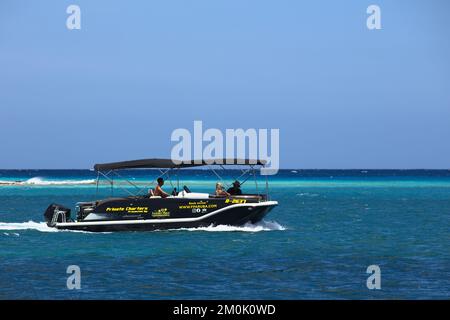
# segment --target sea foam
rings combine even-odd
[[[45,222],[41,222],[27,221],[29,222],[13,223],[0,222],[0,230],[37,230],[43,232],[57,232],[58,230],[54,228],[48,227],[46,223]]]
[[[262,221],[254,224],[248,223],[242,226],[219,225],[213,226],[193,228],[189,228],[171,229],[171,231],[181,230],[188,231],[196,231],[219,232],[249,232],[272,231],[279,231],[286,230],[286,228],[278,223],[273,221]],[[26,222],[10,223],[4,222],[0,222],[0,231],[25,230],[36,230],[42,232],[71,232],[92,233],[92,232],[77,230],[70,230],[58,229],[50,227],[49,228],[45,222],[39,222],[30,221]],[[111,233],[109,232],[100,232],[103,233]]]
[[[207,227],[189,228],[182,228],[176,230],[195,231],[219,232],[249,232],[272,231],[279,231],[286,230],[286,228],[278,223],[273,221],[266,221],[264,220],[254,224],[248,223],[242,226],[218,225],[215,226],[213,225]]]
[[[0,222],[0,230],[4,231],[19,230],[36,230],[42,232],[67,232],[88,233],[93,233],[91,232],[80,230],[74,230],[58,229],[50,227],[49,228],[45,222],[39,222],[29,221],[27,222],[10,223],[4,222]],[[108,232],[96,232],[99,233],[110,233]]]

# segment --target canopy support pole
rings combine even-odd
[[[114,183],[113,178],[109,178],[108,176],[112,171],[114,174],[118,174],[111,170],[109,171],[105,174],[99,170],[98,173],[102,175],[106,180],[110,182],[111,186],[111,196],[113,196],[113,187]],[[126,189],[119,186],[120,188],[128,193],[132,196],[137,196]],[[125,179],[128,183],[129,181]]]
[[[259,194],[258,187],[257,179],[256,176],[254,166],[251,166],[252,173],[254,177],[255,184],[256,190],[256,194]]]
[[[111,180],[111,197],[113,197],[114,182],[114,176],[112,176],[110,182]],[[114,171],[113,172],[114,174]]]
[[[223,178],[210,166],[212,165],[207,164],[209,165],[207,165],[210,170],[218,177],[222,184],[223,184],[229,185],[225,183],[224,183]]]

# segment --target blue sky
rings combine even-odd
[[[93,163],[151,157],[169,157],[172,145],[170,134],[176,128],[192,129],[194,120],[202,120],[205,128],[280,128],[280,162],[282,168],[450,168],[450,23],[448,17],[449,1],[319,1],[213,0],[127,1],[31,1],[3,0],[0,4],[0,168],[90,168]],[[366,9],[372,3],[381,7],[382,30],[368,30],[366,26]],[[81,30],[67,30],[66,25],[66,7],[75,3],[81,7]]]

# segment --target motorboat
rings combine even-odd
[[[140,191],[132,192],[128,189],[122,188],[127,192],[127,196],[117,197],[112,196],[106,199],[84,202],[78,202],[75,207],[76,220],[71,218],[71,209],[59,204],[53,203],[46,209],[44,216],[48,226],[59,229],[78,230],[94,232],[129,231],[145,231],[205,227],[219,225],[239,226],[260,221],[279,203],[269,199],[268,180],[266,175],[265,188],[265,193],[261,193],[219,196],[215,194],[193,192],[186,186],[179,188],[179,179],[177,183],[178,188],[173,188],[172,195],[166,197],[154,196],[152,190],[141,188],[132,181],[124,179],[131,185]],[[96,185],[98,194],[100,179],[106,179],[113,191],[115,176],[122,177],[119,172],[123,170],[142,169],[157,169],[160,177],[167,176],[169,172],[187,168],[209,167],[219,179],[222,179],[215,168],[229,166],[239,166],[240,174],[239,179],[248,176],[255,176],[256,191],[259,191],[256,176],[256,170],[263,168],[266,162],[262,160],[240,159],[223,159],[180,161],[174,161],[170,159],[143,159],[129,161],[95,164],[94,169],[97,173]]]

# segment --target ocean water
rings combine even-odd
[[[406,299],[450,299],[450,170],[284,170],[269,179],[271,199],[280,203],[261,223],[239,227],[221,226],[194,229],[146,232],[100,233],[57,231],[46,226],[42,214],[51,201],[73,207],[77,201],[93,200],[111,195],[110,185],[102,182],[97,190],[95,183],[96,173],[88,170],[2,170],[0,174],[0,299]],[[202,170],[180,171],[179,179],[194,191],[213,191],[215,179],[211,172]],[[158,175],[155,171],[141,170],[122,173],[141,188]],[[381,290],[369,290],[365,284],[369,275],[365,272],[369,265],[378,265],[381,270]],[[66,285],[68,265],[78,265],[81,270],[81,290],[69,290]],[[116,177],[114,195],[136,190],[121,178]],[[244,191],[253,192],[255,188],[251,177],[243,186]],[[240,173],[233,170],[224,181],[229,182]],[[265,190],[263,182],[257,191]],[[166,191],[173,185],[166,183]]]

